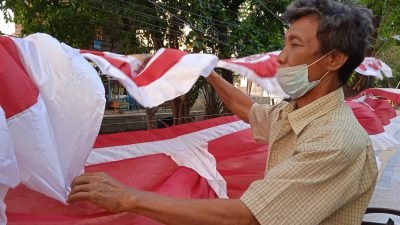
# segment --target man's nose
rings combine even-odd
[[[287,61],[287,56],[284,52],[284,50],[282,50],[278,56],[277,59],[279,64],[282,66],[286,65]]]

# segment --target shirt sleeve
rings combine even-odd
[[[262,105],[255,103],[254,103],[251,108],[248,115],[250,124],[252,129],[253,138],[258,142],[264,143],[268,143],[270,130],[271,116],[271,112],[273,108],[272,106],[266,105]]]

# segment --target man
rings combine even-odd
[[[305,224],[360,224],[374,189],[377,175],[377,169],[373,150],[368,136],[345,103],[341,86],[346,83],[353,70],[362,62],[368,47],[368,38],[372,31],[371,14],[369,10],[347,3],[329,0],[295,0],[288,8],[283,17],[291,24],[285,35],[285,45],[278,59],[281,66],[277,74],[277,78],[283,89],[294,101],[280,103],[274,106],[256,105],[250,98],[226,82],[214,72],[207,78],[228,107],[245,121],[251,123],[254,138],[262,142],[268,143],[270,152],[266,177],[253,183],[240,199],[215,200],[177,199],[160,196],[156,194],[128,188],[104,174],[87,174],[76,178],[73,182],[69,202],[87,200],[113,212],[130,212],[146,216],[167,224]]]

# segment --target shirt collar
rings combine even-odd
[[[288,114],[288,118],[292,128],[297,136],[310,122],[311,122],[317,118],[331,111],[344,102],[344,94],[342,88],[339,88],[334,91],[322,97],[303,107],[293,111]]]

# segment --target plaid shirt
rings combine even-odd
[[[297,110],[295,102],[289,103],[283,102],[273,106],[254,104],[249,112],[249,118],[255,140],[269,144],[269,156],[266,175],[264,179],[252,183],[241,199],[252,212],[261,224],[285,224],[296,225],[329,224],[341,225],[348,224],[360,224],[373,192],[378,173],[374,152],[368,135],[355,118],[351,110],[344,102],[343,90],[340,88]]]

